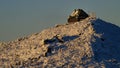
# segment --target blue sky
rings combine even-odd
[[[26,36],[36,32],[39,32],[44,29],[47,28],[54,26],[56,24],[62,24],[67,22],[67,18],[70,13],[71,13],[73,9],[77,8],[81,8],[85,10],[88,13],[92,12],[96,13],[96,16],[104,20],[115,24],[119,26],[120,26],[120,7],[119,9],[120,4],[120,0],[0,0],[0,41],[6,41],[15,40],[16,38]]]

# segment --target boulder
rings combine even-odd
[[[80,21],[88,17],[89,16],[86,12],[81,9],[74,9],[74,11],[69,15],[68,19],[68,23],[72,23]]]

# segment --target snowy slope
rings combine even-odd
[[[17,40],[6,43],[1,43],[0,48],[0,67],[5,68],[9,67],[18,68],[26,68],[24,67],[33,68],[42,68],[40,67],[47,68],[51,68],[55,67],[60,68],[89,68],[87,67],[94,68],[119,68],[120,66],[120,27],[119,27],[115,25],[104,21],[100,19],[96,19],[92,20],[91,18],[88,18],[82,21],[73,23],[74,24],[66,24],[58,25],[54,27],[50,28],[44,30],[39,33],[36,33],[29,36],[17,39]]]

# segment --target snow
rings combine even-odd
[[[1,43],[0,46],[0,67],[4,67],[2,68],[8,67],[25,68],[23,67],[34,68],[41,68],[39,67],[51,68],[56,67],[61,68],[89,68],[87,67],[94,68],[120,68],[120,27],[117,26],[108,22],[104,21],[100,19],[92,19],[88,18],[79,22],[76,22],[72,24],[64,24],[54,27],[46,29],[45,28],[42,32],[36,33],[26,37],[17,39],[18,40],[7,42],[9,43]]]

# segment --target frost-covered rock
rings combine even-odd
[[[80,21],[88,17],[89,16],[86,12],[81,9],[74,9],[74,10],[70,15],[68,18],[68,23],[72,23]]]

